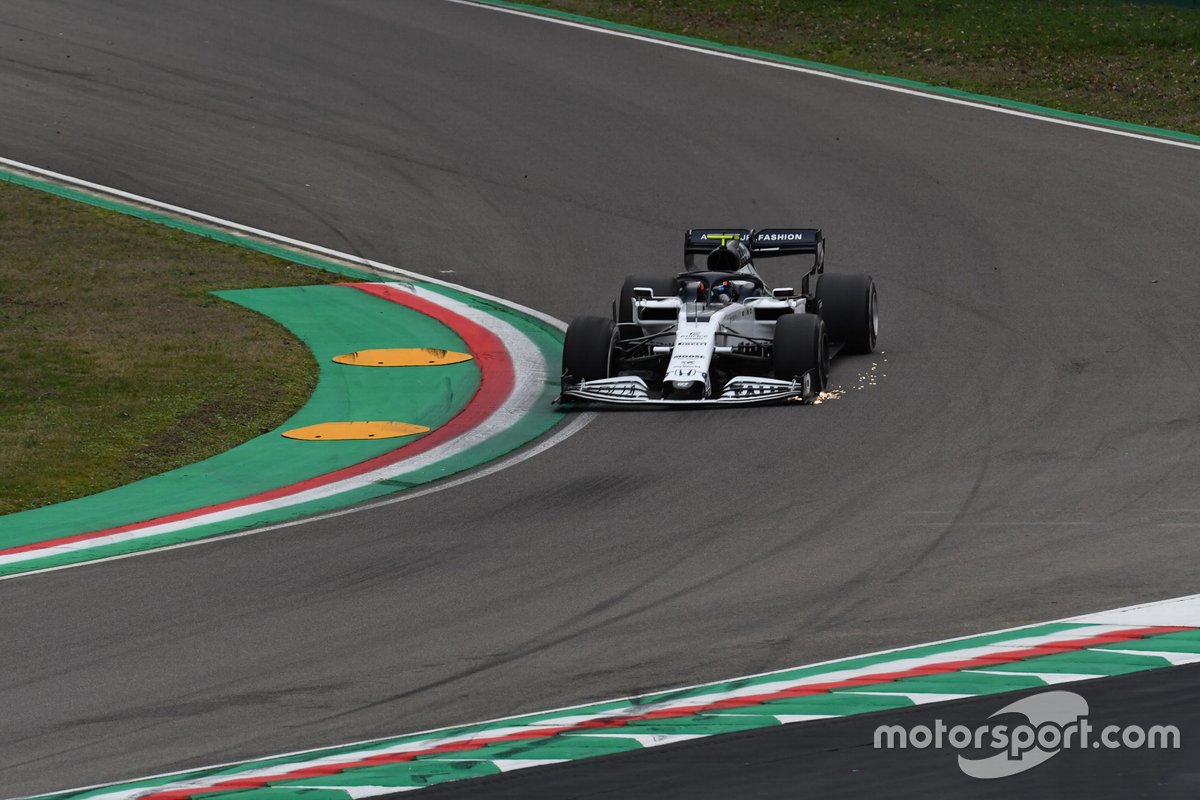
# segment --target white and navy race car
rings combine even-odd
[[[811,400],[826,387],[830,358],[840,353],[869,353],[875,348],[878,331],[878,300],[873,278],[865,274],[829,274],[824,272],[824,238],[820,229],[692,229],[685,233],[685,271],[667,278],[627,278],[614,306],[612,318],[582,317],[570,322],[564,342],[561,400],[627,404],[747,404],[793,399]],[[753,266],[756,258],[811,254],[814,263],[800,279],[799,291],[791,287],[769,288]],[[695,255],[705,255],[704,267],[696,268]]]

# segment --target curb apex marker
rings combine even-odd
[[[473,356],[467,353],[433,348],[388,348],[362,350],[336,356],[332,360],[336,363],[355,366],[380,367],[436,366],[460,363],[471,360]]]
[[[281,432],[282,436],[291,439],[313,441],[339,441],[394,438],[429,432],[430,428],[422,425],[392,421],[341,421],[314,424]]]

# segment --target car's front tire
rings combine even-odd
[[[613,373],[617,329],[613,321],[602,317],[582,317],[572,321],[568,327],[564,341],[562,367],[564,384],[611,377]]]
[[[774,343],[772,350],[772,371],[775,378],[781,380],[800,379],[806,372],[813,371],[813,391],[823,391],[827,384],[829,361],[825,325],[817,315],[804,313],[781,316],[776,323]]]
[[[821,308],[821,315],[826,324],[829,338],[836,342],[842,342],[847,353],[871,353],[875,348],[879,326],[877,292],[872,278],[866,274],[846,274],[826,273],[821,275],[816,287],[816,296]]]

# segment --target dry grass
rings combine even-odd
[[[1063,0],[831,0],[827,2],[779,0],[527,0],[531,4],[857,69],[1128,122],[1200,134],[1200,9],[1094,0],[1067,2]]]
[[[336,276],[10,184],[0,182],[0,514],[85,495],[205,458],[276,427],[306,400],[316,382],[317,367],[306,347],[276,323],[207,294],[212,290],[331,282]]]

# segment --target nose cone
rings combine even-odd
[[[671,397],[678,399],[696,399],[701,398],[704,394],[704,389],[705,383],[701,380],[675,380],[671,382]]]

